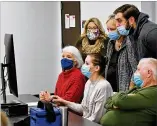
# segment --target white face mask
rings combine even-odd
[[[98,29],[95,31],[87,31],[87,37],[91,40],[95,40],[99,35],[99,30]]]

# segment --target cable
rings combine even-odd
[[[6,90],[8,83],[8,77],[6,80],[6,78],[8,74],[8,70],[4,76],[4,89],[0,89],[1,93],[0,94],[1,96],[5,90],[6,92]],[[4,57],[4,64],[6,64],[6,54]],[[2,68],[4,73],[5,73],[5,69],[6,67],[1,66],[4,68]],[[1,76],[0,78],[2,78]]]
[[[4,64],[6,64],[6,54],[4,57]],[[5,78],[8,74],[8,71],[7,71],[5,76],[4,76]],[[4,70],[5,72],[5,69]]]
[[[6,62],[6,54],[4,57],[4,65]]]
[[[5,90],[6,92],[6,90],[8,83],[8,76],[7,76],[8,74],[8,70],[4,76],[4,89],[0,89],[0,95],[2,95]],[[6,54],[4,57],[4,64],[6,64]],[[6,67],[1,66],[4,68],[2,68],[4,73],[5,73],[5,69]],[[0,77],[1,79],[3,78],[1,77]],[[7,80],[6,78],[7,77]]]
[[[6,64],[6,54],[4,57],[4,64]],[[8,70],[4,76],[5,78],[8,74]],[[5,66],[4,68],[4,74],[5,72]],[[2,78],[1,75],[0,78]]]
[[[5,88],[3,89],[1,89],[1,91],[0,95],[2,95],[5,90],[6,92],[7,84],[8,86],[7,82],[8,84],[8,80],[5,80],[5,86],[4,84]]]

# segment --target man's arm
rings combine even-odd
[[[141,109],[154,107],[156,104],[156,100],[155,100],[157,96],[156,94],[157,94],[155,90],[151,90],[147,91],[149,90],[145,91],[144,90],[136,94],[132,94],[120,93],[115,96],[117,97],[113,97],[112,101],[114,106],[118,107],[120,109],[130,110],[133,109]]]

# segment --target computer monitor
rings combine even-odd
[[[3,104],[9,104],[16,103],[12,101],[8,101],[6,98],[6,93],[7,81],[9,86],[10,92],[10,93],[17,97],[18,97],[18,89],[17,84],[16,71],[15,58],[14,49],[13,34],[5,34],[4,40],[5,50],[5,54],[4,63],[1,63],[1,74],[2,84],[3,100]],[[6,68],[6,75],[4,75],[4,72]],[[7,80],[6,78],[7,76]]]

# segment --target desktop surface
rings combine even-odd
[[[99,124],[95,123],[83,118],[84,117],[82,117],[71,112],[68,112],[68,126],[102,126]],[[10,121],[13,126],[29,126],[29,115],[25,115],[27,116],[19,116],[13,117],[9,117]],[[25,103],[38,102],[39,100],[40,99],[32,95],[28,94],[22,94],[24,95],[19,95],[19,97],[17,98],[14,96],[8,96],[6,97],[10,100],[14,100],[12,99],[16,100],[17,99]],[[28,107],[29,108],[32,106]]]

